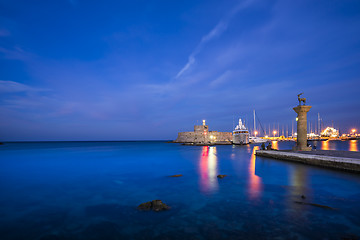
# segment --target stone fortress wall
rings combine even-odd
[[[232,140],[232,134],[231,132],[227,132],[209,131],[208,125],[205,125],[205,121],[203,119],[203,125],[195,125],[194,127],[194,131],[192,132],[180,132],[179,131],[177,139],[173,142],[184,143],[206,144],[210,143],[214,144],[219,143],[228,143],[230,144]]]

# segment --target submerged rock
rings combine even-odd
[[[154,200],[152,201],[146,202],[139,205],[138,208],[140,210],[142,210],[147,211],[152,210],[156,212],[167,210],[168,210],[171,208],[168,206],[160,200]]]
[[[295,201],[295,203],[305,205],[309,205],[322,208],[334,210],[336,209],[325,205],[324,205],[313,203],[309,203],[305,202]]]
[[[216,175],[218,176],[216,177],[221,179],[227,176],[228,175]]]
[[[180,174],[176,174],[178,175],[172,175],[168,177],[182,177],[184,175]]]

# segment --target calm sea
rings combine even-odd
[[[256,157],[252,154],[259,145],[235,146],[190,146],[161,142],[43,142],[41,143],[7,143],[0,146],[0,239],[103,239],[107,240],[116,239],[325,239],[360,238],[360,175],[351,173],[260,157]],[[355,140],[318,142],[317,149],[325,149],[360,151],[360,142]],[[172,208],[164,212],[139,212],[136,208],[139,204],[159,198]],[[294,142],[278,142],[272,145],[279,149],[290,149]],[[301,205],[298,201],[328,206],[335,209],[322,208],[317,205]],[[174,178],[167,177],[174,174],[183,174],[183,177]],[[217,179],[218,174],[229,175],[223,179]]]

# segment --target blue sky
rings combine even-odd
[[[208,0],[204,1],[94,1],[72,0],[36,1],[0,0],[0,141],[27,140],[126,140],[149,139],[175,139],[178,131],[191,131],[198,120],[205,119],[212,130],[231,131],[234,118],[243,117],[251,126],[252,112],[255,108],[264,126],[290,126],[297,115],[292,109],[297,103],[297,94],[303,92],[312,108],[309,114],[309,120],[314,122],[319,112],[326,125],[333,125],[345,133],[352,127],[360,128],[360,1],[327,1],[296,0],[262,1],[258,0],[238,1],[233,0],[223,1]]]

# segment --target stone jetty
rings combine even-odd
[[[360,173],[360,152],[337,151],[333,150],[326,150],[306,151],[274,150],[257,150],[255,154],[258,156],[279,159],[288,161],[299,162],[306,164],[325,167],[336,169],[345,170]]]

